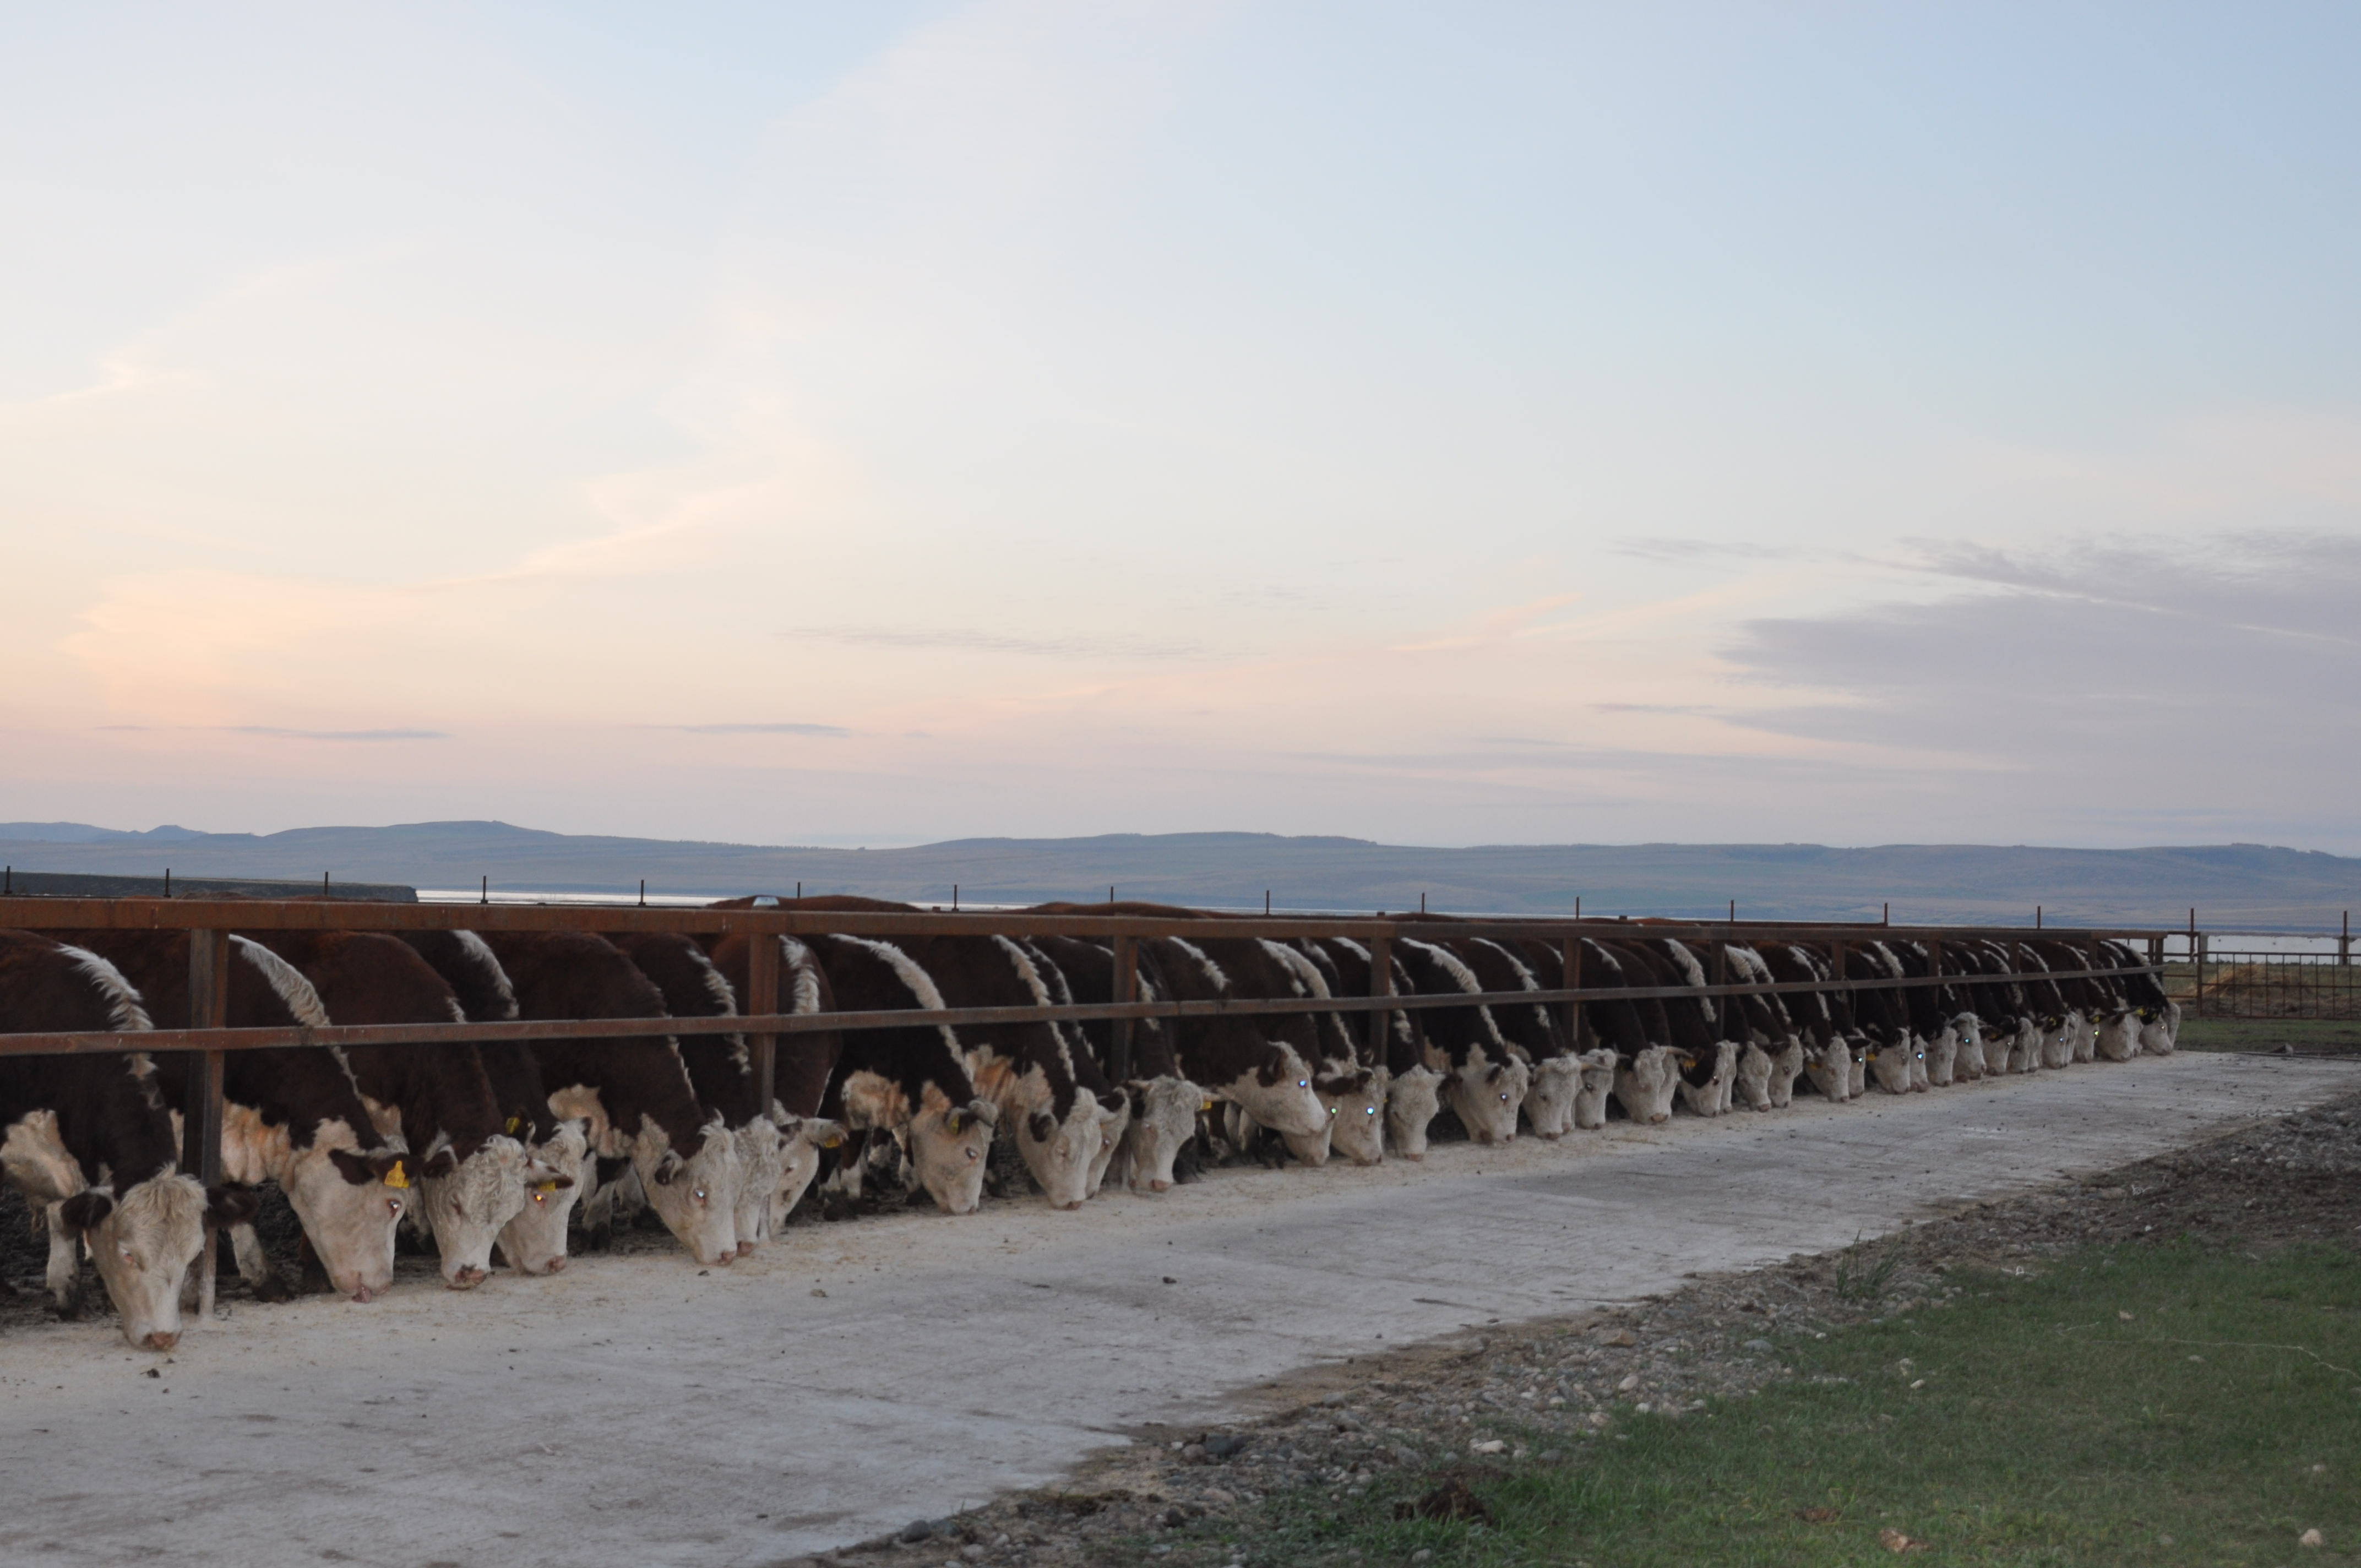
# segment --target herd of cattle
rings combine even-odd
[[[754,939],[777,941],[784,1013],[1060,1005],[1115,999],[1111,948],[1071,938],[689,937],[654,934],[264,931],[231,938],[229,1026],[644,1017],[645,1036],[475,1044],[247,1049],[227,1053],[220,1186],[178,1173],[184,1055],[0,1056],[0,1169],[47,1227],[56,1310],[76,1310],[86,1254],[136,1346],[172,1348],[193,1265],[218,1227],[229,1230],[240,1275],[266,1300],[291,1293],[255,1232],[258,1185],[275,1181],[302,1227],[305,1261],[357,1302],[390,1288],[400,1225],[431,1235],[449,1287],[478,1285],[499,1255],[527,1276],[563,1269],[571,1228],[597,1242],[621,1214],[650,1209],[703,1266],[724,1265],[774,1235],[816,1179],[853,1197],[887,1169],[956,1215],[980,1207],[991,1141],[1005,1135],[1049,1204],[1076,1210],[1106,1184],[1160,1193],[1195,1159],[1421,1159],[1438,1115],[1486,1145],[1602,1126],[1616,1108],[1634,1122],[1784,1107],[1798,1091],[1838,1101],[2172,1049],[2180,1012],[2122,943],[1903,941],[1698,943],[1650,935],[1646,922],[1580,944],[1576,989],[1678,987],[1667,1000],[1584,1000],[1570,1039],[1564,1008],[1545,1004],[1433,1006],[1369,1014],[1211,1013],[1139,1022],[1125,1080],[1108,1076],[1110,1026],[1100,1022],[891,1027],[782,1036],[772,1103],[761,1105],[741,1036],[666,1033],[665,1019],[736,1015]],[[0,1033],[188,1027],[192,944],[185,931],[0,931]],[[1352,939],[1159,938],[1137,943],[1141,1000],[1242,1001],[1371,995],[1372,949]],[[1421,996],[1552,990],[1567,984],[1559,942],[1464,936],[1440,916],[1389,944],[1392,992]],[[1710,975],[1741,983],[1879,983],[1739,996],[1705,995]],[[731,900],[738,906],[906,911],[874,900]],[[1049,914],[1191,915],[1151,905],[1045,905]]]

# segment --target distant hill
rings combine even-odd
[[[2325,929],[2361,901],[2361,859],[2255,845],[2098,850],[2019,847],[1910,845],[1840,850],[1813,845],[1585,845],[1419,848],[1339,838],[1210,832],[1042,839],[978,839],[880,850],[778,847],[555,834],[489,821],[300,828],[264,836],[159,828],[139,835],[73,824],[0,824],[0,860],[24,871],[236,880],[267,878],[473,889],[487,875],[497,889],[590,894],[633,892],[643,876],[653,895],[845,892],[947,905],[956,883],[963,904],[1015,904],[1120,896],[1233,908],[1260,908],[1267,889],[1278,908],[1363,911],[1415,909],[1519,914],[1591,914],[1712,916],[1736,899],[1741,918],[1874,919],[1889,899],[1896,921],[2028,921],[2037,904],[2056,922],[2181,926],[2194,905],[2204,925]]]

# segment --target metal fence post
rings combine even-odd
[[[225,1057],[222,1050],[191,1051],[184,1112],[181,1168],[209,1188],[222,1180],[223,1088]],[[221,930],[193,930],[190,932],[189,1027],[219,1028],[225,1026],[229,952],[228,933]]]
[[[1390,938],[1382,936],[1373,938],[1368,945],[1371,963],[1370,995],[1389,997],[1394,994],[1391,971]],[[1383,1065],[1389,1059],[1389,1036],[1393,1013],[1387,1009],[1377,1009],[1370,1012],[1369,1042],[1372,1058]]]
[[[1118,934],[1112,941],[1113,972],[1112,1000],[1117,1003],[1135,1003],[1138,997],[1137,938]],[[1107,1077],[1117,1086],[1128,1081],[1132,1075],[1134,1020],[1120,1017],[1111,1021]]]
[[[1562,961],[1563,982],[1567,990],[1579,990],[1582,963],[1581,938],[1569,937],[1562,939]],[[1570,1000],[1565,1003],[1565,1030],[1571,1047],[1578,1052],[1584,1048],[1585,1022],[1580,1002]]]
[[[781,947],[777,934],[758,930],[751,936],[748,955],[748,993],[743,1003],[746,1013],[755,1015],[771,1015],[778,1013]],[[755,1080],[756,1102],[759,1114],[770,1115],[774,1102],[776,1036],[763,1032],[749,1039]]]

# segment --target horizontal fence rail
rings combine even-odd
[[[1131,1025],[1142,1021],[1326,1014],[1378,1014],[1455,1007],[1565,1006],[1574,1043],[1579,1045],[1578,1004],[1620,1001],[1879,991],[2158,974],[2166,931],[1608,919],[1180,916],[1007,911],[967,912],[464,904],[424,905],[334,900],[0,897],[0,928],[189,931],[191,1016],[213,1025],[165,1031],[0,1033],[0,1056],[184,1051],[192,1058],[181,1165],[209,1184],[221,1179],[222,1080],[226,1052],[250,1049],[718,1035],[744,1035],[752,1047],[759,1104],[771,1103],[777,1041],[838,1031],[1107,1021],[1115,1025],[1106,1069],[1117,1080],[1128,1076]],[[724,1017],[610,1018],[224,1028],[231,934],[334,930],[385,933],[456,929],[512,933],[553,931],[809,937],[1061,936],[1106,940],[1115,958],[1117,1001],[1091,1003],[777,1014],[777,946],[755,941],[750,958],[749,1014]],[[1488,937],[1559,942],[1575,986],[1494,992],[1393,993],[1390,964],[1372,963],[1373,995],[1137,1001],[1137,943],[1146,938],[1354,938],[1378,951],[1393,941]],[[2149,965],[1916,977],[1582,987],[1578,942],[1655,938],[1708,946],[1789,941],[1840,951],[1874,942],[1998,943],[2020,964],[2025,942],[2081,945],[2095,961],[2102,939],[2144,943]]]
[[[2133,968],[1987,976],[1541,990],[1491,992],[1223,999],[748,1015],[266,1027],[104,1032],[0,1034],[0,1055],[122,1051],[232,1050],[298,1047],[335,1047],[728,1034],[782,1036],[898,1027],[977,1027],[1044,1022],[1170,1019],[1402,1011],[1458,1007],[1494,1007],[1704,996],[1780,994],[2003,983],[2009,980],[2065,980],[2158,972],[2153,965]]]

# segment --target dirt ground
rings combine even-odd
[[[1494,1432],[1552,1432],[1535,1453],[1520,1444],[1476,1463],[1553,1462],[1611,1431],[1619,1407],[1678,1414],[1785,1376],[1771,1333],[1826,1332],[1891,1315],[1941,1311],[1959,1289],[1949,1279],[1960,1267],[2022,1268],[2048,1254],[2093,1244],[2150,1245],[2182,1240],[2258,1252],[2299,1242],[2361,1250],[2361,1094],[2015,1199],[1982,1203],[1872,1242],[1765,1268],[1698,1278],[1682,1289],[1625,1309],[1588,1312],[1352,1362],[1290,1379],[1267,1395],[1264,1418],[1180,1431],[1142,1431],[1140,1444],[1093,1459],[1063,1486],[1012,1496],[970,1514],[912,1524],[901,1532],[791,1564],[856,1562],[869,1568],[994,1563],[1075,1568],[1130,1556],[1165,1532],[1223,1522],[1275,1488],[1330,1485],[1334,1499],[1358,1495],[1383,1471],[1464,1461]]]

